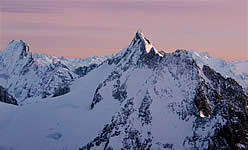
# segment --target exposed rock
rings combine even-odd
[[[75,69],[74,73],[80,76],[81,77],[85,76],[87,73],[94,69],[99,65],[96,64],[92,64],[88,66],[79,67],[76,69]]]
[[[7,92],[7,90],[0,86],[0,102],[2,102],[10,104],[17,105],[17,103],[16,99]]]

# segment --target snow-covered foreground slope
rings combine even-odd
[[[87,59],[67,59],[62,57],[58,58],[42,54],[32,54],[29,49],[28,45],[22,41],[11,41],[7,47],[2,51],[0,51],[0,85],[7,89],[9,93],[13,95],[17,100],[19,104],[25,104],[25,99],[32,97],[40,97],[42,98],[62,95],[70,91],[69,86],[73,80],[85,75],[90,71],[95,68],[105,60],[112,56],[98,57],[95,56]]]
[[[0,103],[0,149],[6,150],[11,149],[25,150],[28,149],[54,150],[59,149],[109,149],[130,149],[134,150],[147,149],[174,149],[178,150],[187,149],[207,149],[211,150],[220,149],[248,149],[248,98],[243,89],[235,80],[223,76],[205,64],[200,64],[204,59],[195,60],[191,53],[183,50],[178,50],[173,53],[163,53],[156,50],[148,39],[146,39],[142,33],[137,32],[130,45],[119,53],[107,60],[83,77],[74,81],[70,87],[71,91],[63,96],[52,98],[48,97],[49,101],[40,101],[40,97],[26,99],[25,102],[31,104],[18,107],[8,105]]]
[[[53,150],[74,149],[78,149],[81,143],[86,143],[92,139],[105,124],[110,121],[112,116],[118,109],[119,104],[110,97],[110,100],[105,102],[99,109],[91,111],[90,110],[91,101],[89,101],[93,96],[95,88],[99,83],[104,78],[111,68],[102,66],[101,69],[90,72],[90,75],[84,78],[79,79],[72,87],[72,91],[64,96],[52,98],[48,101],[38,101],[38,103],[34,103],[29,105],[25,105],[21,107],[17,107],[10,105],[0,103],[0,150],[7,150],[11,149],[16,150],[25,150],[29,149],[42,150]],[[30,101],[35,101],[35,98],[31,98]]]

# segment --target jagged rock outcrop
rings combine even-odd
[[[17,103],[16,99],[7,92],[7,90],[0,86],[0,102],[6,103],[10,104],[17,105]]]
[[[232,78],[233,79],[239,83],[244,89],[247,94],[248,94],[248,62],[247,60],[237,61],[226,62],[226,61],[216,58],[211,57],[207,52],[198,53],[193,51],[188,51],[189,55],[191,55],[194,59],[197,62],[198,66],[202,68],[205,65],[209,66],[217,72],[221,73],[221,75],[227,78],[228,77]]]
[[[85,66],[76,68],[74,71],[74,73],[80,76],[81,77],[85,76],[86,74],[97,67],[98,67],[98,64],[90,64],[89,66]]]

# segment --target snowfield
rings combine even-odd
[[[104,78],[111,68],[102,66],[100,70],[92,71],[89,76],[77,80],[72,86],[72,92],[60,97],[51,98],[41,101],[34,98],[28,99],[28,101],[38,101],[34,103],[20,107],[16,107],[16,106],[0,103],[0,150],[7,150],[11,149],[16,150],[25,150],[29,149],[42,150],[49,150],[78,149],[82,143],[86,143],[95,136],[106,123],[111,120],[111,118],[118,109],[119,108],[119,104],[113,100],[106,101],[102,106],[95,110],[90,111],[91,99],[93,96],[96,85]]]

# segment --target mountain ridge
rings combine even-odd
[[[100,63],[97,67],[85,74],[87,68],[78,69],[82,76],[69,84],[70,91],[66,94],[56,97],[48,96],[46,101],[41,101],[40,97],[30,97],[24,101],[31,104],[20,107],[12,107],[0,103],[0,148],[5,149],[82,149],[153,149],[220,149],[235,149],[244,150],[248,148],[248,97],[240,83],[245,80],[245,69],[235,70],[225,62],[198,55],[193,52],[182,50],[177,50],[173,53],[159,52],[152,46],[151,42],[138,32],[127,48]],[[64,64],[54,63],[54,67],[62,69]],[[236,77],[239,81],[234,80],[230,76]],[[234,68],[238,67],[233,63]],[[21,138],[24,134],[26,138]],[[220,73],[216,72],[219,68]]]
[[[93,57],[86,59],[73,59],[73,60],[62,58],[64,57],[58,58],[42,54],[32,54],[27,44],[22,41],[16,41],[12,40],[6,48],[2,51],[0,51],[0,84],[7,89],[9,93],[17,99],[18,103],[22,104],[27,98],[40,96],[44,98],[48,96],[54,96],[69,92],[69,85],[73,80],[82,76],[86,74],[90,71],[96,67],[102,62],[112,56],[98,57]],[[79,70],[75,73],[76,68],[77,69],[81,67],[87,68],[85,70]],[[83,71],[83,75],[81,72]]]

